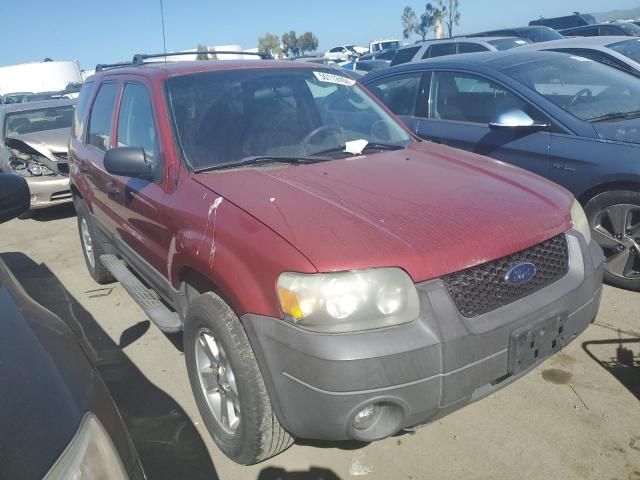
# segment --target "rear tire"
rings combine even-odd
[[[640,192],[621,190],[602,192],[588,201],[585,206],[585,212],[588,218],[591,229],[592,237],[603,249],[605,256],[604,280],[610,285],[629,290],[640,291]]]
[[[239,319],[231,309],[219,296],[209,292],[195,297],[189,308],[184,329],[184,351],[189,378],[197,405],[205,425],[216,444],[225,455],[237,463],[244,465],[259,463],[285,450],[293,443],[293,439],[281,426],[273,411],[265,385],[251,346]],[[227,405],[226,421],[221,409]]]
[[[109,271],[104,267],[100,261],[100,256],[106,253],[102,242],[96,233],[87,205],[82,199],[78,198],[75,203],[77,214],[78,229],[84,257],[87,268],[93,279],[99,284],[106,284],[113,283],[115,280]]]

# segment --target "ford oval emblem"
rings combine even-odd
[[[506,272],[505,276],[505,280],[508,284],[516,286],[522,285],[529,282],[535,277],[536,273],[536,267],[533,263],[525,262],[516,265],[512,267]]]

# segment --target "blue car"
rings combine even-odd
[[[605,277],[609,283],[627,289],[640,290],[640,80],[631,75],[583,57],[553,52],[520,52],[516,50],[468,54],[405,64],[368,75],[360,81],[406,123],[413,132],[424,139],[485,155],[532,171],[564,186],[582,203],[589,218],[593,235],[606,254]]]

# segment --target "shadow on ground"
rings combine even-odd
[[[640,401],[640,338],[635,338],[627,339],[619,338],[617,339],[609,339],[584,342],[581,346],[587,355],[608,371],[619,381]],[[615,355],[611,354],[615,347]]]
[[[316,467],[312,467],[307,471],[297,471],[289,472],[283,469],[274,467],[267,467],[260,472],[257,480],[341,480],[333,471]]]
[[[9,267],[31,297],[61,318],[77,336],[83,347],[102,375],[129,430],[149,480],[179,479],[200,480],[217,480],[218,476],[206,447],[195,426],[174,399],[149,381],[120,349],[139,338],[149,329],[148,322],[142,322],[127,329],[121,334],[120,345],[116,345],[90,314],[66,289],[45,264],[38,264],[22,253],[2,253],[0,257]]]
[[[34,220],[40,222],[45,222],[67,218],[76,216],[76,212],[73,203],[65,203],[67,204],[58,205],[44,209],[34,210],[28,213],[28,217],[24,220]]]

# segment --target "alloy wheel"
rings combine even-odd
[[[234,373],[222,346],[209,329],[203,328],[198,333],[195,344],[196,361],[202,392],[215,419],[226,433],[233,434],[237,431],[240,423],[240,406],[237,386]]]
[[[631,204],[616,204],[603,209],[593,218],[591,229],[593,238],[603,249],[605,256],[604,269],[612,275],[626,279],[640,279],[640,206]]]

